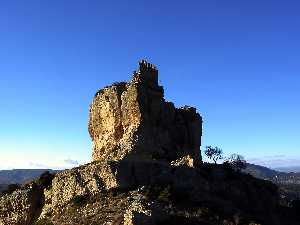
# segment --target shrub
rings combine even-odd
[[[223,153],[222,149],[218,148],[219,147],[206,146],[205,154],[209,159],[213,160],[216,165],[217,163],[217,161],[223,158]]]
[[[241,171],[242,169],[246,169],[247,165],[246,161],[243,156],[242,156],[238,154],[232,154],[227,161],[232,167],[233,168],[237,171]]]

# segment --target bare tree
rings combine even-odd
[[[223,158],[223,152],[221,148],[209,146],[206,146],[205,154],[209,159],[213,160],[216,165],[217,163],[217,161]]]
[[[232,154],[227,161],[232,167],[233,168],[237,171],[241,171],[242,169],[246,169],[247,165],[247,163],[243,156],[238,154]]]

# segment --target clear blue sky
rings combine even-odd
[[[174,101],[177,106],[187,104],[197,107],[204,120],[203,145],[216,145],[222,148],[226,154],[239,153],[251,161],[270,166],[300,165],[300,89],[300,1],[282,0],[253,0],[249,1],[217,0],[174,1],[165,0],[139,1],[16,0],[0,2],[0,168],[66,167],[89,161],[91,154],[91,141],[87,132],[88,108],[96,91],[104,86],[116,81],[128,80],[140,59],[144,58],[158,66],[161,84],[165,86],[166,99]]]

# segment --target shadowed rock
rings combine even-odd
[[[32,183],[21,189],[15,190],[13,193],[5,195],[0,198],[0,225],[31,225],[37,215],[38,217],[43,203],[43,199],[42,190],[34,183]]]
[[[139,70],[133,73],[133,79],[127,83],[117,83],[98,91],[90,107],[89,130],[90,135],[93,141],[93,160],[113,160],[118,161],[124,159],[152,159],[170,162],[186,156],[190,156],[195,164],[201,164],[201,158],[200,150],[202,130],[202,117],[197,113],[195,108],[186,106],[181,108],[175,108],[173,103],[165,101],[163,87],[158,85],[158,72],[155,66],[144,61],[139,62]]]

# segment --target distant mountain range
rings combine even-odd
[[[288,172],[286,173],[293,172],[300,173],[300,166],[294,166],[290,167],[280,167],[274,168],[274,170],[282,172]]]
[[[284,184],[299,184],[300,186],[300,172],[296,173],[292,172],[286,173],[288,172],[282,172],[275,170],[262,166],[251,164],[247,164],[247,168],[243,171],[250,174],[258,178],[272,181],[273,182],[279,184],[277,183]]]
[[[296,199],[300,199],[300,172],[296,173],[292,172],[287,173],[274,170],[265,167],[252,164],[247,164],[247,168],[243,172],[248,173],[255,177],[266,180],[269,180],[278,185],[280,193],[281,193],[281,198],[286,200],[288,202],[291,200]]]
[[[0,170],[0,191],[6,188],[8,184],[22,184],[28,181],[34,180],[35,179],[39,177],[43,172],[48,171],[51,173],[55,173],[59,171],[48,169],[15,169],[13,170]]]

